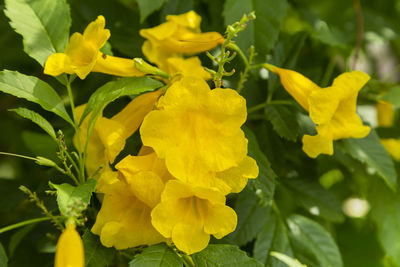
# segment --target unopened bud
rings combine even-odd
[[[134,59],[136,69],[137,69],[142,72],[148,74],[150,74],[158,76],[169,79],[169,75],[163,71],[154,66],[151,65],[141,58],[134,58],[133,61]]]
[[[39,156],[37,156],[36,159],[35,163],[36,163],[43,166],[56,167],[57,165],[56,163],[46,158]]]

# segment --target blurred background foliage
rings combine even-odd
[[[235,244],[268,266],[285,266],[264,252],[278,251],[294,257],[309,266],[326,266],[330,256],[325,250],[324,238],[313,224],[318,223],[331,235],[338,245],[344,266],[400,266],[400,195],[386,185],[395,182],[400,164],[390,165],[391,159],[378,143],[375,133],[366,140],[336,141],[334,157],[320,156],[315,160],[308,158],[301,149],[301,135],[314,131],[306,114],[299,106],[282,106],[270,107],[250,115],[246,130],[250,142],[249,149],[258,161],[264,179],[270,179],[270,190],[257,195],[257,184],[251,183],[241,195],[228,198],[240,217],[237,231],[220,241],[213,242]],[[138,33],[141,28],[153,27],[163,22],[167,14],[180,14],[194,9],[202,18],[202,30],[224,32],[226,25],[238,21],[243,14],[255,10],[257,18],[235,39],[245,53],[253,43],[257,53],[256,62],[269,62],[278,66],[293,69],[307,76],[321,86],[328,86],[338,74],[351,69],[360,69],[371,75],[372,79],[359,94],[360,114],[374,128],[380,137],[400,137],[399,119],[396,115],[394,126],[386,129],[377,127],[374,105],[389,90],[392,94],[391,102],[397,107],[400,103],[399,83],[400,31],[400,0],[365,1],[331,0],[148,0],[68,0],[72,18],[71,33],[80,32],[101,13],[106,19],[106,26],[112,32],[106,51],[122,57],[142,57],[141,46],[144,40]],[[0,155],[0,227],[31,218],[40,217],[40,210],[34,206],[18,188],[21,184],[38,193],[49,209],[56,209],[55,199],[45,193],[49,180],[59,184],[64,178],[51,169],[38,166],[32,161]],[[72,139],[72,131],[65,123],[51,113],[44,113],[36,105],[0,92],[0,151],[31,156],[41,155],[55,160],[56,145],[37,126],[7,110],[22,106],[40,112],[58,129],[63,129],[67,141]],[[41,223],[0,235],[0,239],[9,258],[9,266],[52,266],[53,258],[58,232],[50,223]],[[39,64],[23,52],[22,38],[11,28],[3,11],[6,6],[0,0],[0,69],[9,69],[36,76],[50,83],[62,95],[66,94],[52,78],[44,75]],[[252,70],[242,92],[249,108],[263,102],[273,90],[275,100],[291,100],[274,75],[270,75],[264,70]],[[86,103],[91,93],[112,77],[92,72],[84,81],[78,80],[74,86],[77,105]],[[350,198],[367,199],[372,211],[362,218],[354,218],[348,213],[343,213],[342,206]],[[238,56],[227,68],[235,68],[237,73],[224,81],[224,86],[234,88],[244,67]],[[138,135],[129,139],[123,155],[135,153],[140,146]],[[113,103],[105,110],[105,114],[113,114],[128,102],[130,98],[122,98]],[[212,68],[210,60],[204,55],[200,55],[205,66]],[[358,12],[362,12],[363,21],[360,25]],[[301,229],[304,236],[294,234]]]

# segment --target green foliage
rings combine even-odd
[[[0,266],[2,266],[6,267],[7,265],[8,259],[6,253],[2,244],[0,242]]]
[[[71,23],[69,5],[63,0],[39,0],[34,1],[26,0],[5,0],[6,8],[5,13],[11,21],[11,25],[15,31],[23,36],[24,48],[25,52],[37,61],[43,66],[46,60],[52,53],[64,51],[69,38],[69,29]]]
[[[265,109],[265,115],[268,120],[271,121],[275,131],[282,137],[292,141],[296,141],[300,129],[297,119],[293,114],[294,112],[285,106],[279,105],[268,105]]]
[[[143,23],[149,15],[153,13],[155,11],[160,9],[166,1],[167,0],[137,0],[138,6],[139,4],[140,14],[140,19],[141,23]]]
[[[391,103],[396,107],[400,107],[400,86],[393,86],[395,87],[390,88],[388,92],[382,97],[382,99]]]
[[[93,234],[88,230],[86,230],[82,237],[85,253],[85,267],[100,267],[109,266],[112,262],[115,255],[115,250],[112,248],[107,248],[103,246],[100,242],[99,237]]]
[[[136,255],[134,259],[129,263],[129,267],[148,267],[157,266],[162,267],[177,266],[182,266],[183,262],[182,258],[176,254],[176,253],[172,248],[162,242],[161,244],[154,245],[144,249],[142,253]]]

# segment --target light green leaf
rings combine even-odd
[[[25,108],[19,108],[15,109],[11,109],[8,111],[13,111],[17,113],[19,115],[25,118],[30,120],[35,123],[39,126],[50,135],[53,139],[57,140],[56,134],[53,127],[52,126],[48,121],[39,114],[35,112]]]
[[[15,31],[23,36],[24,47],[24,51],[29,55],[36,60],[43,66],[48,57],[55,52],[64,52],[69,36],[69,30],[71,22],[69,7],[65,0],[5,0],[6,8],[5,13],[11,21],[10,23]]]
[[[92,194],[95,190],[97,182],[97,180],[93,179],[89,179],[87,182],[76,187],[66,183],[58,185],[49,182],[49,185],[53,188],[57,190],[57,202],[61,213],[67,216],[71,213],[71,209],[74,209],[77,204],[81,206],[86,204],[87,205],[89,204]]]
[[[246,253],[238,248],[237,246],[229,245],[224,245],[220,244],[218,245],[209,245],[207,248],[200,252],[192,255],[196,267],[211,267],[209,266],[218,267],[227,266],[256,267],[260,267],[264,265],[252,258],[248,257]]]
[[[358,160],[363,163],[367,164],[369,173],[376,172],[387,184],[391,188],[395,190],[397,183],[397,174],[392,159],[388,153],[382,145],[375,131],[371,129],[370,134],[366,137],[362,139],[352,139],[354,138],[344,140],[344,150],[354,158]]]
[[[255,21],[248,24],[247,29],[243,32],[241,32],[235,40],[241,49],[246,53],[252,44],[255,46],[256,50],[259,55],[261,60],[265,61],[266,56],[274,45],[278,38],[281,25],[286,13],[287,4],[287,0],[228,0],[225,2],[223,14],[225,18],[225,24],[228,25],[240,20],[243,15],[255,11],[256,17]]]
[[[228,242],[239,246],[243,246],[255,238],[259,232],[263,227],[268,219],[269,207],[261,207],[259,202],[259,198],[252,192],[248,190],[244,190],[239,196],[237,200],[234,208],[236,212],[238,217],[238,221],[237,226],[234,232],[228,235],[225,239]]]
[[[270,255],[278,259],[288,265],[288,267],[307,267],[307,266],[302,264],[297,260],[290,257],[284,254],[274,251],[270,253]]]
[[[275,213],[271,211],[268,215],[268,219],[261,230],[258,234],[254,246],[253,252],[254,258],[265,264],[266,266],[281,267],[286,267],[286,265],[274,258],[270,256],[270,251],[277,251],[287,254],[285,255],[293,256],[293,252],[290,243],[288,234],[288,230],[281,219]]]
[[[330,28],[326,22],[321,20],[317,20],[314,24],[315,24],[315,31],[314,35],[316,39],[327,45],[336,47],[343,48],[346,46],[346,42],[344,36],[342,35],[340,31],[339,31],[334,28]]]
[[[341,267],[343,264],[339,250],[332,237],[321,225],[305,217],[298,215],[293,215],[288,218],[287,223],[290,229],[290,237],[296,258],[310,267],[314,266],[323,267]]]
[[[280,105],[268,105],[265,109],[265,115],[267,119],[271,122],[275,131],[282,137],[288,140],[292,141],[296,141],[300,131],[299,123],[298,123],[295,110],[286,106]]]
[[[167,0],[137,0],[137,3],[139,7],[140,11],[140,22],[143,23],[149,15],[153,13],[154,11],[159,10],[166,1]]]
[[[0,265],[1,267],[5,267],[9,266],[7,264],[8,260],[7,255],[2,244],[0,242]]]
[[[381,99],[387,101],[391,103],[396,107],[400,107],[400,86],[396,86],[391,88],[390,89]]]
[[[267,158],[261,150],[254,134],[249,128],[245,127],[243,129],[248,140],[248,155],[255,159],[259,168],[259,175],[257,179],[248,179],[248,187],[263,198],[263,205],[269,204],[273,197],[275,188],[275,183],[276,175],[272,169],[269,162]]]
[[[177,266],[178,267],[183,265],[183,262],[180,256],[177,255],[169,246],[164,243],[159,243],[161,244],[154,245],[144,249],[142,253],[135,256],[135,258],[129,263],[129,267],[151,267],[155,266],[164,267],[173,267]]]
[[[345,219],[341,210],[341,205],[339,201],[327,190],[322,187],[319,183],[312,181],[308,179],[282,179],[283,183],[296,193],[296,198],[300,204],[309,212],[313,215],[321,217],[329,221],[336,222],[341,222]]]
[[[93,234],[87,229],[83,235],[82,239],[84,247],[85,257],[85,267],[99,267],[110,266],[115,255],[115,250],[112,248],[107,248],[102,245],[100,241],[99,237]]]
[[[19,98],[23,98],[27,100],[38,104],[44,109],[51,112],[55,113],[66,121],[73,125],[72,121],[66,110],[60,97],[57,93],[51,86],[37,78],[32,76],[28,76],[20,73],[6,70],[0,72],[0,91],[13,95]]]

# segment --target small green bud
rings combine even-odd
[[[134,58],[133,61],[134,59],[136,69],[137,69],[142,72],[148,74],[150,74],[158,76],[169,79],[169,75],[163,71],[154,66],[151,65],[141,58]]]
[[[46,158],[39,156],[37,156],[36,159],[35,163],[36,163],[43,166],[56,167],[57,165],[56,163]]]

